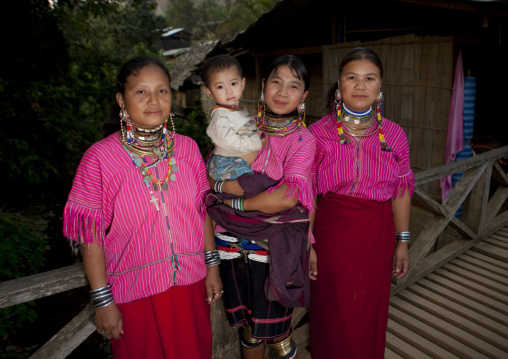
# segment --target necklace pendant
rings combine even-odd
[[[355,119],[354,122],[354,124],[358,124],[361,122],[357,119]]]
[[[169,177],[169,179],[173,182],[177,181],[176,180],[176,175],[173,173],[171,173]]]
[[[159,206],[157,202],[158,200],[158,198],[155,198],[152,194],[150,202],[154,203],[154,204],[156,207],[157,211],[159,211]]]
[[[152,176],[150,175],[145,175],[143,179],[144,179],[144,181],[146,184],[148,186],[152,180]]]
[[[171,166],[172,165],[175,165],[176,164],[176,160],[173,156],[170,161]]]
[[[350,117],[349,116],[345,116],[344,118],[346,122],[349,122],[350,121]]]
[[[169,188],[169,186],[167,182],[164,182],[162,185],[162,189],[165,191],[167,191]]]
[[[159,189],[158,183],[156,182],[155,181],[152,185],[154,191],[158,191]]]
[[[171,172],[177,172],[177,168],[178,169],[176,165],[171,165]]]

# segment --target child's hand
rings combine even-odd
[[[262,147],[264,147],[267,141],[267,137],[262,137],[264,138],[261,138]]]

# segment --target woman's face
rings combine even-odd
[[[288,65],[282,65],[271,73],[267,80],[263,82],[263,87],[265,102],[269,109],[276,114],[288,114],[293,112],[297,108],[299,104],[304,102],[309,92],[305,90],[305,86],[304,82],[296,77],[292,72]]]
[[[128,77],[125,86],[125,94],[117,93],[117,101],[120,107],[125,109],[135,127],[150,128],[155,127],[163,123],[169,116],[172,101],[169,80],[167,76],[161,68],[156,65],[149,65],[138,70],[137,74],[133,74]]]
[[[344,66],[342,73],[338,81],[338,84],[342,99],[347,108],[356,112],[363,112],[369,109],[375,101],[380,91],[382,81],[379,69],[372,61],[365,59],[351,61]]]

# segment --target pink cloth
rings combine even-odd
[[[463,133],[464,129],[464,76],[461,51],[459,51],[456,67],[454,82],[450,107],[448,126],[445,160],[445,164],[448,163],[454,162],[457,153],[463,150],[464,146],[464,137]],[[442,201],[444,202],[452,187],[452,175],[440,178],[440,186],[442,190]]]
[[[357,142],[355,138],[346,134],[352,141],[346,145],[339,143],[340,139],[338,134],[335,113],[330,113],[309,127],[317,140],[314,186],[316,194],[325,194],[331,192],[342,195],[381,202],[396,198],[399,191],[409,188],[411,196],[414,189],[414,176],[410,166],[410,161],[408,140],[402,128],[396,124],[384,118],[382,124],[385,138],[388,146],[392,147],[392,152],[382,151],[376,126],[367,130],[366,133],[377,132],[373,135],[363,138]]]
[[[86,244],[93,243],[92,222],[97,227],[97,237],[106,254],[106,267],[108,283],[112,286],[115,302],[124,303],[164,292],[174,285],[186,285],[194,283],[205,277],[206,269],[203,256],[204,240],[205,196],[209,190],[205,166],[197,145],[191,138],[175,134],[176,182],[170,182],[168,191],[154,191],[160,210],[151,202],[150,192],[143,180],[143,177],[122,145],[117,132],[90,147],[85,153],[77,170],[73,185],[64,212],[64,236]],[[164,178],[168,169],[166,160],[151,168],[158,178]],[[182,269],[174,271],[171,260],[174,254]],[[164,205],[169,215],[166,219]]]
[[[274,190],[282,184],[286,183],[288,187],[286,196],[297,198],[309,211],[309,213],[313,211],[313,196],[311,170],[315,154],[316,140],[311,132],[305,126],[283,137],[273,136],[267,136],[267,142],[258,155],[257,159],[252,165],[253,170],[258,173],[262,173],[267,175],[274,180],[282,180],[278,185],[268,190],[269,192]]]

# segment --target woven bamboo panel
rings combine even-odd
[[[385,97],[384,108],[384,116],[397,123],[403,127],[408,137],[411,149],[411,163],[414,171],[424,170],[444,164],[449,109],[451,97],[453,74],[453,37],[430,36],[420,37],[412,35],[407,35],[367,43],[356,42],[324,47],[323,54],[323,98],[325,98],[328,88],[337,81],[339,64],[343,56],[352,48],[360,46],[370,48],[378,54],[384,66],[384,74],[382,90]],[[436,196],[440,196],[440,190],[437,182],[426,185],[423,189]]]

